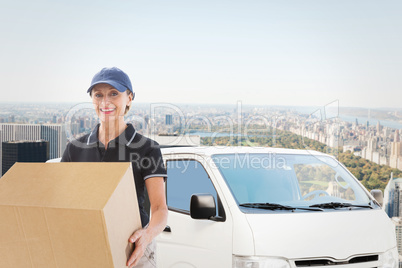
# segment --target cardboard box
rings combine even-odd
[[[126,267],[126,261],[132,249],[128,239],[133,232],[141,227],[141,223],[132,171],[131,163],[16,163],[0,180],[0,267],[14,268],[19,267],[33,267],[37,268],[52,267],[66,268],[79,267]]]

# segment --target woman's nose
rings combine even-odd
[[[110,103],[110,100],[108,96],[104,96],[101,101],[103,103],[101,104],[106,104]]]

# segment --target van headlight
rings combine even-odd
[[[389,250],[382,254],[381,253],[381,258],[382,264],[381,268],[397,268],[399,265],[399,258],[397,248],[392,248],[394,249]]]
[[[234,254],[233,259],[233,268],[290,268],[289,262],[284,259],[278,258],[263,257],[245,256],[235,256]]]

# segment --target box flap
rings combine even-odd
[[[128,169],[131,169],[131,163],[127,162],[113,163],[106,163],[16,163],[0,180],[0,205],[23,206],[58,208],[93,209],[102,209],[107,203],[113,192]]]

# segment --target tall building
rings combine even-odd
[[[5,123],[0,125],[0,166],[2,162],[2,142],[8,141],[29,140],[44,140],[49,141],[49,158],[51,159],[60,157],[64,151],[67,141],[66,135],[63,124],[13,124]]]
[[[370,138],[367,142],[366,159],[373,161],[373,153],[376,152],[377,148],[377,139],[375,138]]]
[[[2,176],[17,162],[46,162],[49,158],[49,142],[42,140],[35,141],[10,141],[2,142]]]
[[[402,217],[402,203],[401,205],[402,199],[402,178],[391,178],[388,183],[384,191],[384,200],[383,207],[385,211],[390,218],[395,217]]]
[[[392,142],[391,145],[390,165],[393,169],[394,168],[402,169],[402,142]]]
[[[172,114],[166,114],[165,119],[165,123],[167,128],[167,132],[168,134],[172,134],[173,132],[173,118]]]
[[[66,136],[63,125],[61,124],[47,124],[45,125],[41,125],[41,139],[48,141],[49,141],[49,155],[50,159],[61,157],[64,150],[65,149],[67,140],[66,141]]]
[[[165,123],[167,125],[172,125],[173,123],[173,119],[171,114],[166,114]]]
[[[402,218],[398,217],[393,217],[391,220],[393,223],[395,227],[396,239],[397,243],[397,247],[399,255],[402,255]],[[399,267],[401,267],[401,263],[400,262]]]
[[[378,120],[376,127],[377,132],[377,136],[379,136],[381,130],[381,126],[379,121]]]
[[[147,114],[144,118],[144,124],[143,129],[144,127],[144,133],[145,135],[149,135],[150,133],[149,134],[150,124],[150,119],[148,115]]]

